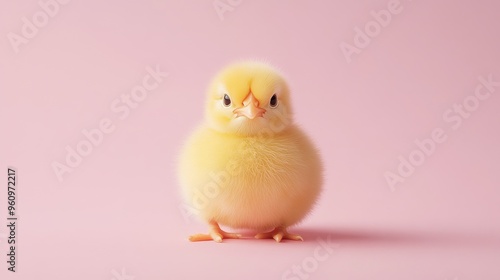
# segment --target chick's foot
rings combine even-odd
[[[298,241],[303,241],[303,239],[300,235],[288,233],[285,227],[278,227],[273,230],[273,231],[265,233],[260,233],[256,235],[255,234],[255,238],[260,239],[268,239],[272,238],[277,242],[281,242],[282,239],[286,239]]]
[[[200,241],[210,241],[212,240],[216,242],[222,242],[223,239],[237,239],[241,237],[241,234],[233,233],[229,233],[222,230],[216,222],[210,222],[210,226],[209,233],[207,234],[198,234],[192,235],[189,237],[189,241],[193,242]]]

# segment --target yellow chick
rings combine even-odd
[[[208,234],[198,234],[190,236],[189,241],[213,240],[220,243],[224,238],[240,238],[241,234],[224,232],[219,225],[226,226],[237,229],[248,229],[260,232],[255,238],[272,238],[279,242],[283,239],[303,240],[301,236],[287,232],[287,228],[301,221],[311,209],[321,191],[322,179],[322,165],[317,151],[305,134],[292,122],[289,89],[283,77],[271,66],[262,62],[249,61],[230,65],[216,76],[209,89],[204,122],[189,138],[180,156],[179,177],[185,199],[192,209],[210,226]]]

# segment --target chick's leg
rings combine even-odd
[[[285,227],[278,227],[273,230],[273,231],[265,233],[260,233],[256,235],[255,234],[255,238],[260,239],[265,239],[272,238],[277,242],[281,242],[282,239],[287,239],[299,241],[303,241],[303,239],[300,235],[288,233]]]
[[[190,235],[189,240],[193,242],[198,241],[210,241],[212,240],[218,242],[222,242],[222,239],[226,238],[227,239],[236,239],[242,236],[239,234],[233,233],[229,233],[222,230],[219,226],[217,222],[213,221],[212,220],[209,224],[209,233],[207,234],[200,234]]]

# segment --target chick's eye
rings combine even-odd
[[[276,108],[278,104],[278,99],[275,93],[271,98],[270,101],[270,103],[269,103],[271,107],[272,108]]]
[[[229,96],[227,95],[229,94],[224,94],[223,101],[223,103],[225,107],[229,107],[231,104],[231,100]]]

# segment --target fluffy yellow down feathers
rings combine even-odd
[[[322,183],[322,165],[316,149],[304,133],[293,124],[288,86],[277,70],[264,62],[240,62],[229,66],[217,75],[210,86],[206,103],[205,120],[187,141],[180,155],[179,178],[185,200],[200,217],[209,224],[209,233],[189,236],[191,241],[213,240],[219,242],[226,238],[239,238],[241,234],[224,232],[218,225],[222,225],[237,229],[249,229],[262,232],[254,237],[259,238],[273,238],[279,242],[283,239],[302,240],[301,236],[287,232],[288,227],[301,221],[311,209],[318,197]]]

